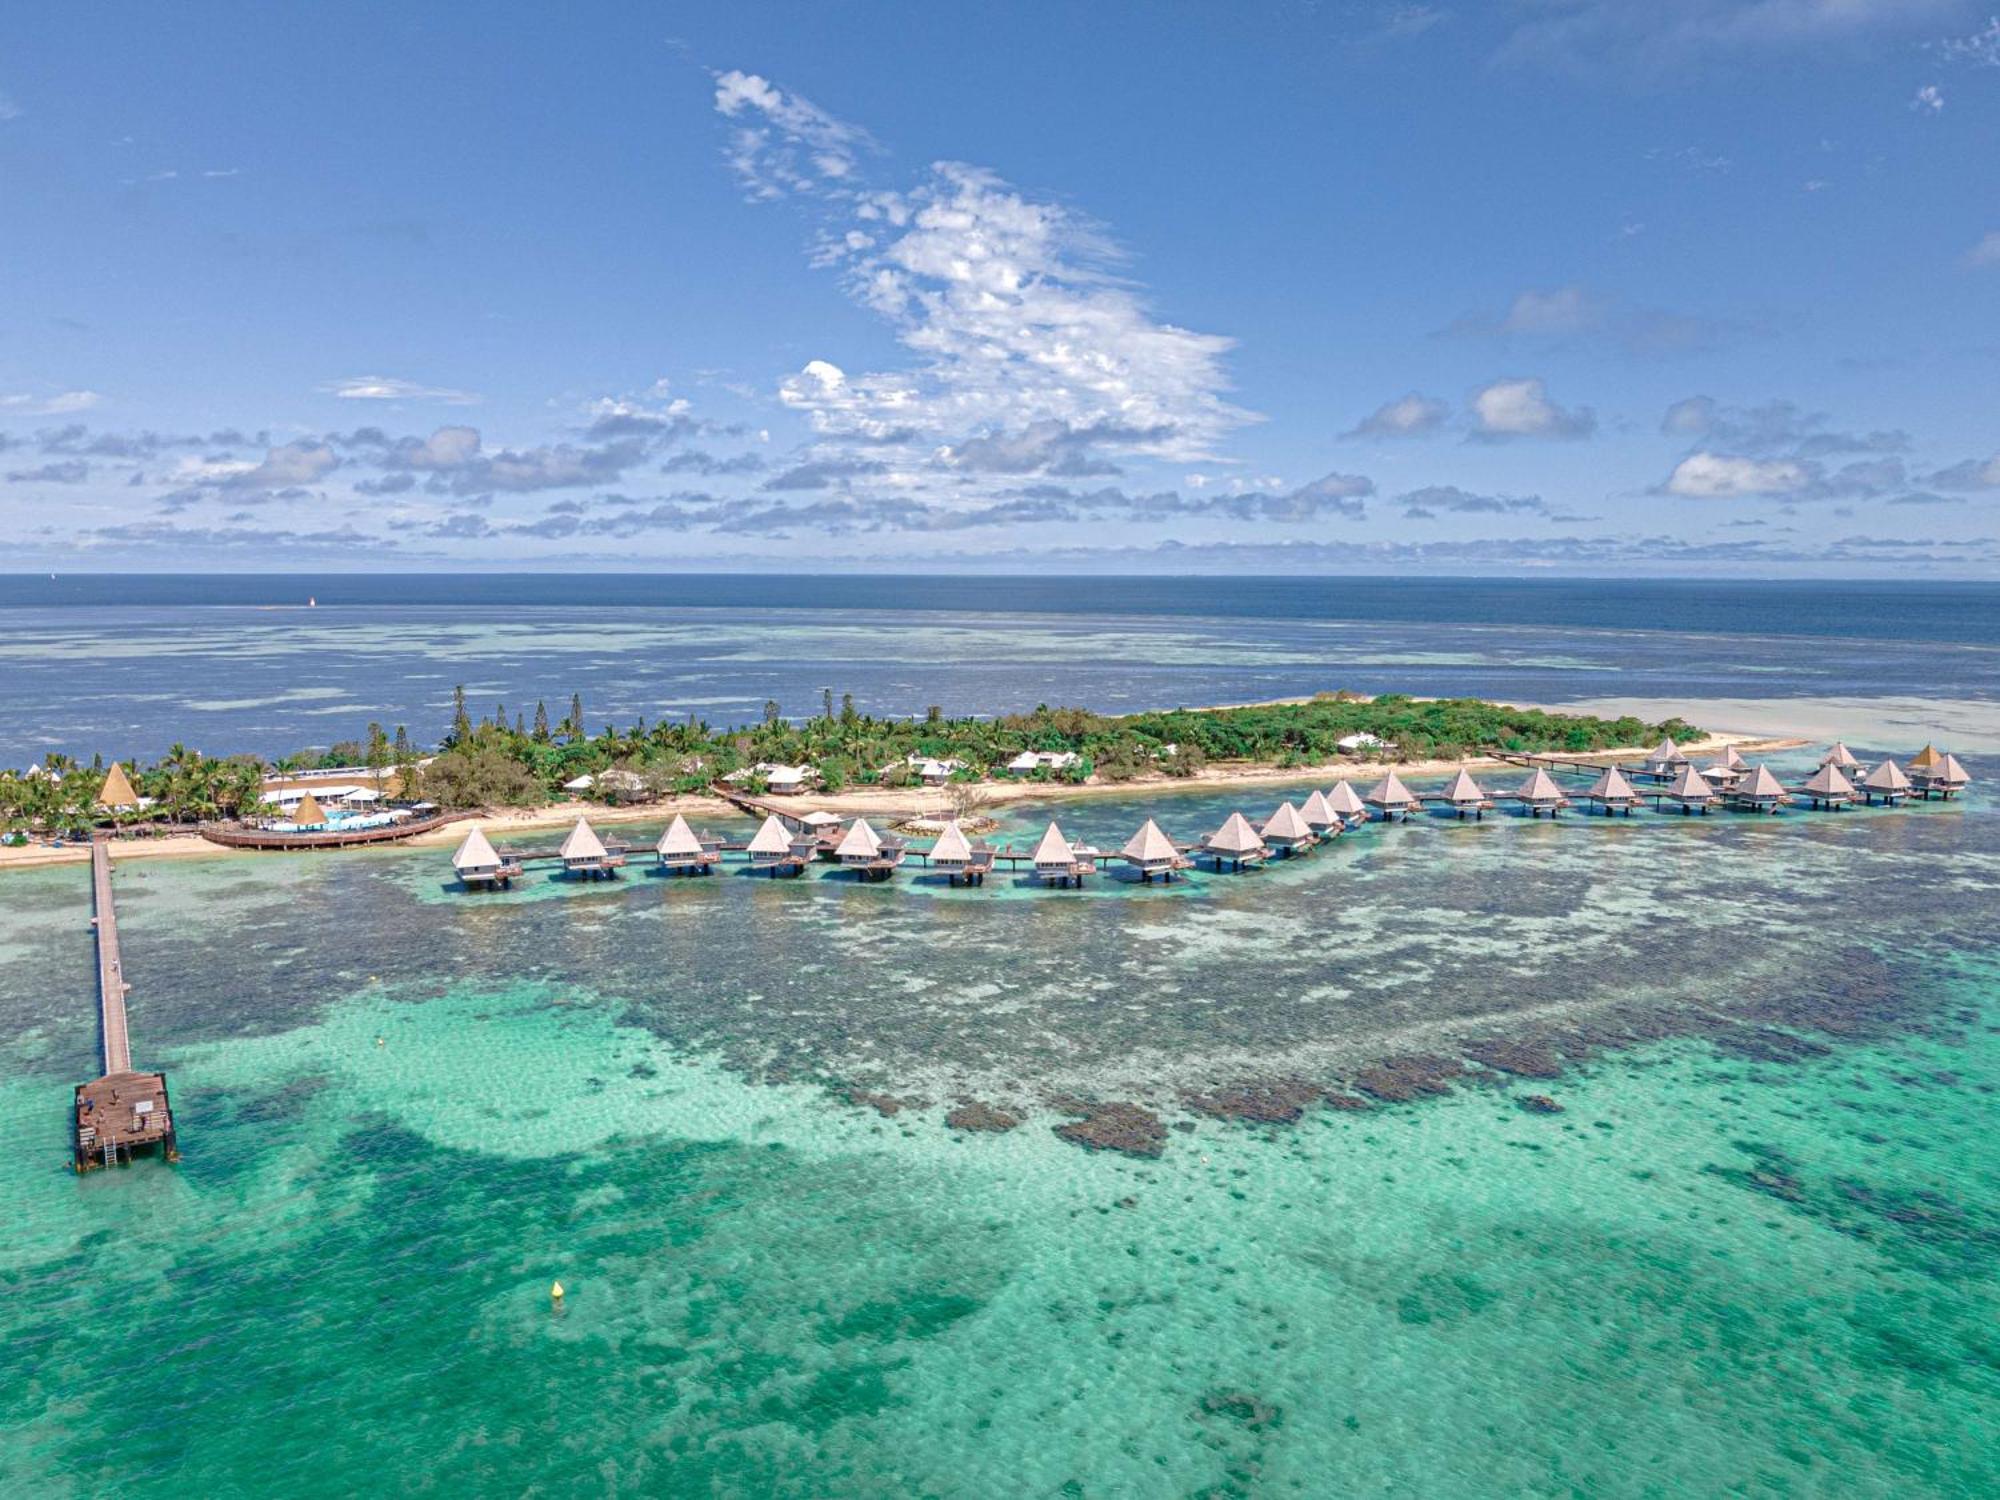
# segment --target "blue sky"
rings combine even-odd
[[[781,568],[1992,576],[2000,544],[2000,19],[1955,0],[1507,0],[1494,4],[907,6],[67,7],[0,38],[0,509],[18,569]]]

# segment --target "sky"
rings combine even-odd
[[[2000,577],[2000,23],[1989,0],[1498,0],[1478,3],[1304,4],[177,6],[56,7],[0,39],[0,570],[532,569]]]

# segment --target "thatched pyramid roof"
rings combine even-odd
[[[469,833],[453,856],[452,863],[455,870],[497,867],[502,861],[484,832],[475,826]]]
[[[1760,764],[1751,771],[1745,783],[1738,790],[1740,795],[1755,798],[1781,798],[1786,795],[1783,786],[1766,765]]]
[[[1683,761],[1679,770],[1668,789],[1668,794],[1683,802],[1704,802],[1714,800],[1717,794],[1714,789],[1701,775],[1691,763]]]
[[[1312,829],[1293,803],[1288,800],[1281,804],[1263,826],[1261,833],[1265,839],[1298,840],[1312,836]]]
[[[1122,854],[1128,860],[1142,864],[1171,861],[1177,857],[1178,851],[1173,843],[1158,826],[1157,822],[1149,818],[1123,847]]]
[[[326,821],[326,815],[317,800],[308,791],[292,814],[292,820],[300,825],[322,823]]]
[[[1636,800],[1637,795],[1629,781],[1617,767],[1607,767],[1587,791],[1587,796],[1603,800]]]
[[[1033,855],[1033,862],[1039,867],[1045,865],[1067,865],[1075,862],[1074,850],[1061,832],[1057,823],[1052,820],[1038,843]]]
[[[1742,771],[1747,769],[1748,765],[1733,743],[1725,747],[1714,763],[1716,767],[1733,771]]]
[[[1860,762],[1843,742],[1835,742],[1830,748],[1822,764],[1832,765],[1844,771],[1860,766]]]
[[[1326,800],[1329,806],[1344,817],[1359,815],[1365,812],[1365,804],[1348,781],[1342,780],[1329,790]]]
[[[1558,802],[1567,800],[1565,793],[1544,768],[1536,767],[1517,791],[1517,796],[1526,802],[1535,803]]]
[[[663,856],[680,856],[699,855],[702,851],[702,844],[683,815],[677,813],[658,841],[657,852]]]
[[[1665,737],[1647,758],[1650,763],[1661,765],[1677,765],[1685,762],[1687,758],[1682,752],[1671,737]]]
[[[1465,768],[1460,768],[1445,790],[1445,798],[1453,804],[1484,802],[1488,797],[1484,790]]]
[[[566,861],[581,859],[600,859],[606,857],[607,851],[602,841],[584,818],[580,818],[559,849],[560,857]]]
[[[858,819],[849,829],[836,848],[836,856],[843,860],[872,860],[881,856],[882,842],[865,819]]]
[[[1877,792],[1907,792],[1911,786],[1910,779],[1892,759],[1885,759],[1868,774],[1862,784],[1864,789]]]
[[[1266,847],[1253,827],[1241,812],[1234,812],[1215,833],[1210,835],[1204,846],[1207,850],[1228,855],[1245,855],[1263,851]]]
[[[928,853],[933,863],[944,861],[959,863],[969,862],[972,854],[970,842],[955,818],[948,821]]]
[[[1969,784],[1971,778],[1953,754],[1944,754],[1934,773],[1937,779],[1951,785],[1962,785]]]
[[[122,764],[114,761],[107,772],[97,799],[97,806],[114,811],[138,807],[139,799]]]
[[[1909,762],[1909,769],[1916,771],[1929,771],[1935,769],[1943,758],[1933,745],[1927,743]]]
[[[1401,781],[1395,771],[1391,770],[1366,796],[1364,800],[1368,804],[1384,808],[1399,808],[1417,805],[1418,799]]]
[[[1840,768],[1829,761],[1821,766],[1804,785],[1806,792],[1822,797],[1852,797],[1855,789]]]
[[[1340,820],[1340,815],[1334,810],[1325,793],[1315,789],[1305,800],[1301,809],[1302,816],[1310,827],[1326,827]]]
[[[747,852],[753,855],[789,854],[791,837],[782,821],[774,814],[768,814],[747,846]]]

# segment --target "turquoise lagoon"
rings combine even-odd
[[[1986,796],[1907,812],[1374,827],[1288,866],[1162,890],[949,890],[906,873],[887,889],[831,878],[535,883],[489,898],[448,890],[435,849],[324,860],[128,861],[118,874],[138,1052],[171,1072],[185,1160],[76,1179],[66,1168],[66,1090],[93,1069],[86,877],[75,868],[8,875],[0,931],[1,1178],[0,1490],[18,1495],[356,1493],[923,1495],[1988,1495],[2000,1486],[2000,1161],[1994,1104],[2000,1081],[2000,822]],[[1349,1084],[1383,1056],[1450,1055],[1485,1038],[1553,1048],[1568,1066],[1552,1080],[1477,1070],[1446,1096],[1270,1126],[1215,1119],[1187,1107],[1192,1092],[1262,1078]],[[1085,1151],[1056,1136],[1065,1097],[1139,1103],[1172,1125],[1157,1160]],[[1062,804],[1064,826],[1107,845],[1150,811],[1181,833],[1211,826],[1230,804],[1199,795]],[[1014,1110],[1025,1123],[1004,1135],[947,1130],[945,1109],[973,1098]],[[912,1101],[891,1117],[848,1101],[850,1087]],[[1021,808],[1007,832],[1024,839],[1050,810]]]

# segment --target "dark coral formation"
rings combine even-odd
[[[1054,1128],[1056,1135],[1091,1150],[1108,1150],[1143,1158],[1158,1158],[1164,1153],[1167,1130],[1159,1116],[1138,1104],[1126,1102],[1084,1104],[1085,1117]]]
[[[1022,1123],[1020,1117],[979,1101],[972,1101],[954,1108],[946,1116],[947,1127],[963,1131],[986,1133],[1002,1133],[1012,1130]]]
[[[1278,1426],[1282,1420],[1282,1409],[1249,1393],[1238,1391],[1207,1392],[1201,1399],[1200,1409],[1203,1414],[1225,1416],[1252,1430],[1258,1430]]]
[[[1464,1064],[1457,1059],[1427,1054],[1412,1054],[1384,1059],[1380,1064],[1362,1070],[1354,1076],[1353,1082],[1357,1088],[1383,1102],[1407,1102],[1418,1097],[1441,1095],[1449,1092],[1453,1081],[1465,1075]]]
[[[1235,1083],[1206,1094],[1188,1095],[1184,1101],[1190,1109],[1213,1118],[1263,1123],[1296,1123],[1307,1109],[1320,1101],[1326,1093],[1321,1086],[1300,1079],[1276,1079],[1267,1081],[1252,1080]]]
[[[1563,1112],[1563,1106],[1548,1095],[1535,1094],[1522,1097],[1518,1101],[1520,1108],[1530,1113],[1547,1114],[1558,1114]]]

